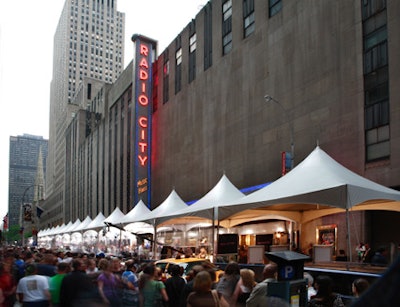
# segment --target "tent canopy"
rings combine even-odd
[[[163,220],[165,221],[177,223],[180,221],[186,223],[204,222],[204,219],[208,220],[217,219],[214,215],[216,208],[220,208],[222,204],[228,203],[244,197],[244,194],[239,189],[235,187],[225,174],[224,174],[215,186],[205,195],[200,199],[191,205],[178,211],[170,212],[164,216]]]
[[[350,209],[356,206],[367,203],[374,203],[376,210],[380,209],[383,202],[390,201],[400,201],[400,192],[396,190],[388,188],[365,178],[349,170],[337,162],[321,149],[317,146],[311,154],[296,167],[287,174],[273,182],[269,185],[249,195],[230,203],[227,203],[221,206],[220,215],[220,219],[227,219],[245,210],[259,208],[263,207],[269,211],[279,210],[284,211],[294,211],[301,212],[318,209],[331,208]]]
[[[104,223],[121,224],[121,222],[125,216],[123,212],[118,208],[120,207],[116,207],[112,213],[103,221]]]
[[[175,190],[172,190],[168,197],[156,208],[147,214],[140,217],[136,220],[130,222],[146,222],[153,225],[157,226],[162,222],[168,219],[167,216],[185,208],[187,208],[187,204],[182,200]]]
[[[121,223],[123,224],[127,224],[132,223],[144,216],[148,215],[151,211],[150,210],[144,203],[141,199],[132,210],[131,210],[122,218]]]
[[[83,230],[85,230],[83,231],[99,229],[105,226],[104,222],[105,218],[105,216],[100,212]]]
[[[82,230],[89,225],[92,220],[88,215],[81,223],[80,225],[73,230],[73,232],[78,232]]]

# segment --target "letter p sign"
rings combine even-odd
[[[281,276],[282,276],[284,280],[289,280],[293,278],[295,273],[294,267],[289,265],[281,268]]]

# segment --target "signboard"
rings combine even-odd
[[[238,252],[238,235],[236,234],[220,234],[218,237],[218,254],[237,254]]]
[[[289,152],[281,152],[281,162],[282,176],[289,172],[291,169],[291,153]]]
[[[263,245],[265,249],[265,251],[269,251],[269,249],[273,242],[273,234],[264,234],[260,235],[256,235],[256,245]]]
[[[258,245],[254,246],[249,246],[248,249],[248,263],[251,264],[262,264],[264,263],[264,259],[265,249],[263,245],[257,246]]]
[[[152,67],[156,52],[156,41],[140,35],[134,35],[132,39],[135,51],[133,67],[133,96],[135,100],[134,125],[134,132],[131,134],[134,135],[134,165],[133,176],[135,184],[133,196],[135,205],[141,200],[150,207],[150,203],[151,189],[150,185],[151,181],[151,138],[152,78]]]

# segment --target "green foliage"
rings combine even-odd
[[[20,226],[18,225],[12,225],[9,229],[8,231],[4,231],[3,234],[3,241],[8,242],[6,243],[12,244],[16,241],[21,241]],[[24,237],[27,238],[32,236],[31,232],[26,232],[25,230],[24,235]]]

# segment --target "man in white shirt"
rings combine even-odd
[[[20,279],[17,286],[17,290],[18,300],[25,306],[45,307],[49,306],[51,295],[50,297],[48,278],[41,275],[37,275],[37,267],[35,263],[30,263],[32,264],[28,264],[25,270],[27,276]]]

